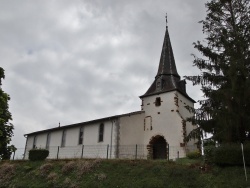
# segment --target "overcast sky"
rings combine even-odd
[[[140,110],[141,101],[138,96],[143,95],[152,83],[157,72],[166,25],[165,14],[168,13],[168,23],[170,35],[178,72],[180,76],[198,74],[199,70],[192,65],[193,58],[191,54],[199,54],[193,47],[192,43],[203,38],[202,25],[197,22],[204,19],[206,14],[205,4],[206,0],[76,0],[72,1],[66,0],[0,0],[0,67],[4,67],[6,76],[2,86],[3,90],[9,94],[11,98],[9,104],[15,129],[12,143],[19,148],[24,148],[25,144],[24,134],[49,128],[56,127],[60,121],[61,126]],[[202,95],[198,87],[193,87],[191,83],[187,83],[187,93],[195,100],[201,99]]]

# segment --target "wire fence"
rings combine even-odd
[[[198,149],[196,146],[187,146],[183,147],[177,146],[171,146],[167,145],[163,146],[136,145],[118,145],[120,146],[114,145],[113,146],[107,145],[79,145],[77,146],[68,146],[64,147],[56,146],[50,146],[49,148],[45,148],[49,150],[49,155],[46,159],[58,159],[81,158],[95,158],[118,159],[169,159],[167,160],[181,158],[185,157],[187,153]],[[29,158],[29,152],[32,148],[18,148],[11,156],[11,160],[25,160]],[[38,148],[41,149],[46,149],[44,148]]]

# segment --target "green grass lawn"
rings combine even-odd
[[[147,188],[162,187],[177,188],[194,187],[221,188],[225,187],[232,188],[242,187],[243,188],[250,187],[250,182],[246,182],[243,167],[228,167],[208,166],[204,167],[203,160],[180,159],[174,162],[172,161],[168,162],[164,160],[99,160],[81,160],[50,160],[34,162],[30,161],[4,161],[0,162],[0,187],[78,187],[99,188],[106,187],[111,188],[115,187],[134,188]],[[250,168],[247,168],[247,172],[250,180]]]

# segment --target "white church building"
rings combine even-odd
[[[193,115],[184,107],[187,105],[193,107],[195,102],[186,92],[186,84],[185,80],[181,80],[177,71],[172,48],[168,31],[168,27],[166,27],[165,35],[160,59],[158,71],[152,84],[146,92],[146,93],[140,96],[141,102],[141,106],[139,111],[97,119],[90,121],[67,125],[25,134],[26,142],[24,158],[28,160],[28,153],[31,148],[47,148],[50,152],[48,158],[132,158],[155,159],[171,159],[179,157],[185,157],[187,153],[198,148],[197,147],[194,140],[185,143],[184,137],[195,127],[191,123],[183,121],[188,117]]]

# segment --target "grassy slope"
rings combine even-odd
[[[92,188],[97,187],[123,187],[136,188],[147,187],[151,188],[156,187],[171,187],[176,188],[181,187],[206,187],[211,188],[216,187],[220,188],[227,187],[246,187],[250,186],[250,182],[245,182],[244,171],[242,167],[214,167],[205,172],[200,170],[197,161],[187,160],[181,160],[177,162],[173,162],[169,163],[165,161],[135,160],[71,160],[62,160],[58,161],[48,161],[40,162],[20,161],[0,162],[0,187],[88,187]],[[250,167],[247,171],[250,178]]]

